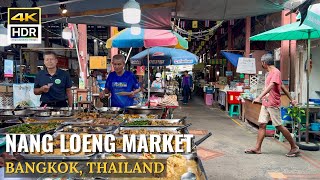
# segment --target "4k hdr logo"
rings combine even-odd
[[[41,44],[41,9],[39,8],[9,8],[8,11],[8,35],[9,33],[8,39],[9,43],[14,44]]]

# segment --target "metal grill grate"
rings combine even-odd
[[[9,106],[13,106],[13,93],[8,93],[0,92],[0,107]]]

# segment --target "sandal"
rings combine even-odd
[[[261,152],[259,152],[253,149],[246,149],[244,152],[247,154],[261,154]]]
[[[299,147],[298,149],[297,147],[295,151],[291,151],[285,155],[288,157],[297,157],[300,153]]]

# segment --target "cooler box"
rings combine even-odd
[[[205,101],[206,105],[211,106],[213,103],[213,94],[206,94]]]
[[[240,102],[239,97],[242,92],[234,91],[228,91],[227,94],[227,100],[228,104],[240,104]]]

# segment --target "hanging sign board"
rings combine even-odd
[[[236,71],[237,73],[252,74],[256,74],[256,69],[255,58],[248,58],[240,57],[238,61],[237,71]]]
[[[7,77],[12,78],[13,76],[14,64],[13,60],[11,60],[5,59],[4,62],[4,77]]]
[[[107,57],[105,56],[90,56],[90,61],[89,59],[90,65],[90,69],[107,69]]]

